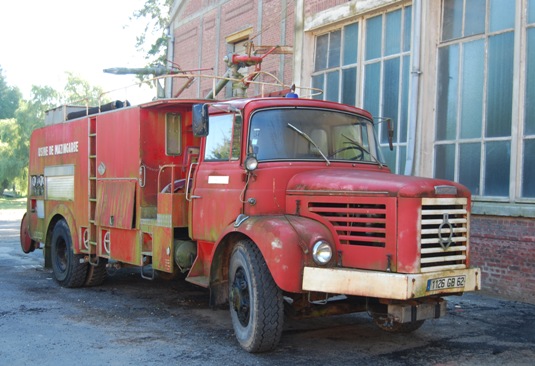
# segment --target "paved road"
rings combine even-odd
[[[0,211],[0,365],[7,365],[226,365],[394,365],[533,365],[535,361],[535,306],[477,295],[450,298],[447,317],[429,322],[411,335],[388,335],[374,326],[366,314],[347,315],[289,323],[285,328],[279,348],[271,353],[254,355],[242,351],[235,341],[227,310],[208,309],[208,292],[180,281],[167,282],[162,280],[145,281],[133,270],[120,270],[99,288],[67,289],[59,287],[52,278],[52,273],[42,268],[42,252],[37,251],[28,255],[23,254],[19,245],[19,228],[21,211]]]

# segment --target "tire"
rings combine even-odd
[[[76,255],[73,253],[71,233],[67,224],[64,220],[60,220],[56,224],[53,230],[51,245],[51,253],[52,267],[55,279],[61,286],[73,288],[83,286],[86,280],[88,268],[83,255]]]
[[[107,272],[107,267],[108,260],[105,258],[99,258],[99,264],[95,266],[91,265],[88,266],[87,274],[86,279],[84,285],[87,286],[97,286],[102,284],[107,277],[108,273]]]
[[[284,312],[282,292],[275,283],[264,260],[260,251],[251,240],[242,240],[234,248],[230,259],[229,272],[229,297],[231,318],[236,337],[242,348],[253,353],[273,350],[281,339],[284,317]]]
[[[419,320],[411,322],[406,323],[402,323],[392,320],[387,316],[373,315],[374,322],[378,327],[384,331],[391,333],[410,333],[420,328],[424,324],[425,320]]]

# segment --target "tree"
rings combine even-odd
[[[67,71],[68,78],[62,93],[49,86],[32,86],[30,100],[19,100],[18,107],[14,114],[15,119],[1,121],[0,126],[0,187],[5,188],[15,183],[22,188],[27,178],[27,168],[29,161],[29,143],[32,131],[43,126],[46,111],[63,104],[77,104],[95,106],[99,104],[99,100],[103,92],[103,88],[92,86],[85,80]],[[100,104],[106,103],[109,99],[102,98]]]
[[[66,72],[67,76],[68,76],[62,97],[62,104],[71,104],[95,106],[103,104],[109,100],[106,98],[101,98],[104,92],[102,88],[97,86],[91,86],[89,82],[70,72]]]
[[[20,173],[24,168],[24,161],[18,157],[18,150],[13,148],[13,146],[18,146],[21,140],[19,127],[15,119],[2,119],[0,122],[0,187],[3,191],[12,185],[19,177]]]
[[[19,89],[15,87],[8,86],[3,75],[3,71],[0,65],[0,119],[13,118],[15,112],[18,106],[19,100],[23,97]]]
[[[146,53],[145,57],[150,65],[161,64],[166,64],[167,59],[166,50],[169,37],[167,29],[170,21],[169,15],[173,0],[147,0],[144,5],[140,10],[135,11],[131,19],[142,19],[146,21],[146,25],[141,35],[137,36],[136,45],[137,49],[141,52]]]

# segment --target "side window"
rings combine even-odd
[[[209,130],[210,132],[206,139],[206,146],[204,154],[204,161],[218,161],[239,160],[241,149],[241,130],[242,123],[240,115],[228,114],[225,115],[222,115],[210,117],[209,125]]]
[[[166,127],[166,155],[170,156],[181,155],[181,115],[173,113],[167,113],[165,121]]]

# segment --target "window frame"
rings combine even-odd
[[[348,101],[343,101],[344,71],[356,68],[356,77],[355,96],[352,105],[366,109],[365,101],[366,75],[366,66],[378,62],[380,70],[378,115],[374,115],[380,147],[385,157],[392,156],[393,164],[388,164],[392,171],[400,174],[404,174],[409,145],[409,116],[411,87],[410,67],[413,47],[412,42],[412,29],[408,29],[406,20],[408,9],[410,9],[410,28],[412,28],[413,16],[412,0],[394,3],[372,12],[365,12],[342,22],[319,28],[311,32],[313,56],[310,68],[310,81],[312,88],[317,86],[315,78],[322,76],[322,85],[325,89],[323,94],[314,97],[314,99],[325,100],[334,100],[328,97],[328,75],[338,71],[338,94],[335,101],[343,103]],[[386,124],[381,124],[383,117],[393,117],[391,116],[382,116],[384,105],[385,87],[384,83],[385,63],[394,59],[399,59],[398,71],[397,112],[393,118],[395,122],[394,152],[386,151],[389,147],[388,142]],[[327,50],[329,50],[331,34],[340,30],[340,50],[339,65],[329,68],[329,61],[325,61],[326,67],[316,71],[317,39],[328,34],[329,39]],[[377,58],[366,60],[367,22],[381,15],[381,55]],[[400,10],[401,16],[400,26],[403,32],[400,36],[400,51],[389,54],[385,52],[387,33],[387,25],[386,16]],[[344,64],[344,39],[346,28],[353,24],[358,24],[357,57],[355,63]],[[409,47],[405,50],[404,45],[405,40],[409,42]],[[400,131],[404,131],[404,137],[400,138]],[[406,128],[402,128],[402,117]],[[404,35],[408,31],[408,35]]]
[[[495,141],[508,141],[510,150],[508,192],[506,196],[491,196],[483,194],[473,194],[474,208],[474,213],[514,216],[535,216],[535,208],[522,205],[528,203],[535,203],[535,197],[522,197],[523,174],[524,144],[526,140],[535,140],[535,134],[529,135],[524,135],[527,74],[526,68],[527,58],[527,29],[535,27],[535,20],[530,25],[527,18],[528,14],[527,7],[529,1],[535,7],[535,0],[515,0],[514,23],[512,28],[506,28],[496,31],[491,30],[490,22],[491,14],[490,6],[491,0],[487,1],[485,5],[485,29],[483,33],[454,38],[442,41],[444,0],[438,4],[441,14],[439,31],[437,35],[436,58],[437,67],[434,77],[434,81],[437,86],[434,99],[435,110],[433,114],[433,136],[427,135],[431,140],[429,146],[433,157],[431,165],[432,176],[436,176],[436,146],[453,143],[455,147],[454,181],[459,181],[460,164],[460,144],[476,142],[480,144],[480,166],[479,189],[484,188],[487,161],[486,154],[487,145]],[[513,32],[513,56],[511,122],[511,131],[510,136],[501,136],[497,137],[487,136],[486,130],[488,106],[487,84],[489,79],[488,70],[488,57],[485,57],[485,63],[483,89],[484,97],[482,109],[483,111],[480,137],[460,139],[460,120],[461,107],[457,105],[456,118],[456,135],[454,140],[445,140],[439,141],[436,135],[438,116],[438,86],[439,76],[438,59],[439,49],[455,44],[464,46],[470,42],[480,39],[484,40],[485,54],[488,55],[489,39],[494,36],[503,34]],[[462,78],[463,56],[460,52],[459,59],[459,78]],[[461,101],[461,88],[457,89],[457,100]],[[465,16],[464,12],[465,0],[463,4],[463,33]]]

